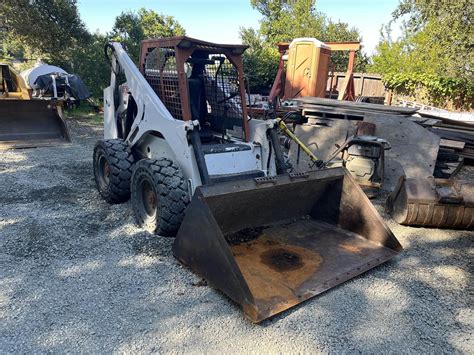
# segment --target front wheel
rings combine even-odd
[[[137,222],[140,226],[153,233],[164,236],[171,237],[175,236],[183,219],[185,210],[189,202],[189,198],[184,178],[179,168],[170,159],[162,158],[157,160],[145,159],[141,160],[136,164],[132,174],[131,189],[131,201]]]

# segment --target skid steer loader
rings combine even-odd
[[[0,64],[0,149],[15,148],[22,148],[55,145],[69,141],[69,135],[65,120],[63,116],[61,101],[35,99],[31,99],[23,78],[19,75],[8,64]]]
[[[120,203],[130,199],[138,223],[149,231],[165,236],[176,236],[173,247],[174,255],[183,263],[241,306],[251,321],[259,322],[321,293],[390,259],[399,253],[402,247],[357,184],[344,168],[323,169],[306,173],[289,173],[280,144],[276,119],[261,120],[251,119],[247,116],[242,56],[247,46],[214,44],[186,37],[175,37],[142,41],[139,70],[118,42],[106,44],[106,55],[111,63],[111,85],[104,90],[104,139],[96,144],[93,158],[95,179],[100,194],[110,203]]]

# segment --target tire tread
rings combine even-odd
[[[135,170],[143,168],[150,172],[156,189],[160,197],[160,202],[158,210],[159,217],[156,226],[151,223],[148,226],[143,218],[140,218],[139,214],[135,213],[139,224],[149,229],[153,229],[156,234],[167,236],[174,236],[178,230],[184,216],[184,212],[189,202],[187,187],[180,169],[173,161],[167,158],[161,158],[156,160],[147,159],[140,160],[135,166]],[[134,210],[137,211],[137,206],[134,206]],[[132,204],[137,203],[132,199]]]
[[[130,197],[130,184],[134,162],[134,158],[130,148],[127,143],[119,139],[110,139],[97,142],[94,152],[101,147],[105,151],[111,171],[110,180],[110,189],[106,193],[99,190],[99,191],[106,201],[110,203],[122,203],[127,201]]]

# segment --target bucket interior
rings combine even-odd
[[[397,253],[357,235],[344,230],[308,217],[299,220],[295,220],[263,229],[260,235],[254,240],[230,246],[236,262],[254,298],[256,308],[265,314],[270,315],[322,292],[368,269],[385,261]]]
[[[219,234],[232,261],[230,265],[238,270],[245,289],[250,307],[241,299],[235,300],[244,305],[244,310],[251,319],[257,322],[282,311],[362,273],[390,259],[401,250],[401,246],[380,218],[375,210],[358,185],[339,168],[326,172],[317,172],[304,179],[292,180],[287,177],[278,177],[278,183],[256,187],[252,180],[221,186],[206,186],[202,198],[216,224],[212,233]],[[226,293],[226,285],[215,285]]]

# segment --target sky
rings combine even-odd
[[[126,10],[137,10],[142,7],[164,14],[173,16],[186,30],[187,35],[204,40],[221,43],[240,43],[239,32],[239,27],[251,27],[258,28],[261,15],[251,7],[250,0],[99,0],[78,0],[79,9],[81,17],[91,31],[98,30],[103,33],[110,31],[117,15]],[[382,25],[390,21],[392,12],[398,4],[398,0],[316,0],[316,9],[322,12],[335,21],[340,20],[359,29],[362,36],[363,49],[368,55],[372,53],[380,37],[380,30]],[[398,33],[394,31],[394,37]]]

